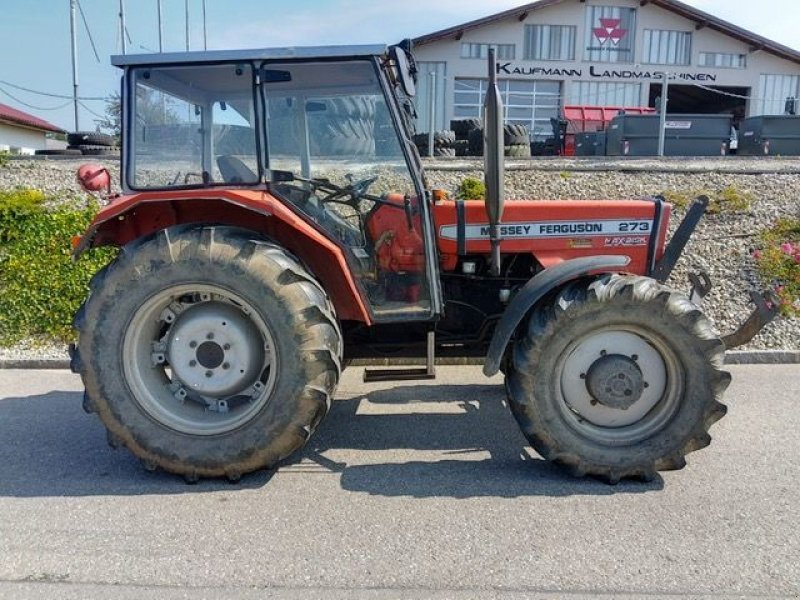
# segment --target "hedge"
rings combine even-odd
[[[115,250],[108,248],[94,250],[77,262],[71,259],[71,238],[83,232],[99,208],[95,203],[79,208],[64,205],[48,206],[47,197],[38,190],[21,189],[12,191],[0,192],[0,345],[11,345],[23,339],[45,338],[49,341],[70,341],[74,336],[71,326],[72,317],[88,292],[88,283],[92,275],[113,257]]]

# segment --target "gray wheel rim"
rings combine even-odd
[[[185,284],[164,289],[147,300],[135,311],[126,329],[122,350],[123,372],[134,399],[148,415],[164,426],[185,434],[206,436],[223,434],[235,430],[254,418],[268,404],[278,369],[274,339],[268,325],[251,305],[235,293],[218,286],[203,284]]]
[[[640,327],[625,326],[595,329],[572,342],[559,357],[554,375],[556,399],[560,413],[573,430],[593,442],[611,446],[632,444],[651,437],[664,428],[680,407],[684,386],[684,377],[680,361],[667,342],[655,333]],[[611,354],[622,356],[638,365],[645,387],[632,405],[624,409],[603,405],[589,391],[586,380],[592,366],[604,357]]]

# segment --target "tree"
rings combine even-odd
[[[136,113],[138,121],[151,125],[180,124],[181,120],[169,104],[169,99],[166,95],[137,85]],[[122,116],[121,97],[119,93],[115,92],[106,99],[105,118],[97,122],[99,127],[117,137],[121,136],[122,126]]]

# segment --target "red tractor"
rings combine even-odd
[[[671,207],[662,200],[570,202],[520,201],[503,206],[502,111],[492,69],[486,103],[486,201],[454,201],[428,187],[411,135],[415,68],[407,46],[299,48],[117,56],[112,62],[123,69],[122,194],[111,199],[74,247],[76,257],[92,246],[118,246],[118,256],[94,276],[88,298],[74,318],[80,341],[71,348],[73,370],[81,375],[86,389],[83,407],[103,420],[111,446],[124,445],[150,469],[164,469],[193,481],[205,477],[239,478],[246,473],[274,465],[305,444],[329,409],[342,369],[353,360],[380,357],[427,358],[427,368],[367,371],[367,379],[432,378],[435,356],[483,358],[487,377],[503,370],[510,407],[531,444],[542,456],[580,475],[592,474],[613,483],[627,477],[650,479],[660,470],[682,468],[685,454],[709,445],[708,427],[727,412],[720,399],[731,378],[722,368],[725,347],[751,338],[773,314],[762,304],[740,332],[721,340],[695,302],[704,290],[697,285],[692,299],[663,285],[705,207],[698,202],[669,244],[665,244]],[[85,187],[98,190],[104,177],[92,168],[82,170]]]

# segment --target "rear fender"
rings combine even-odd
[[[483,368],[484,375],[490,377],[498,373],[504,354],[514,332],[532,308],[550,292],[575,279],[595,273],[620,271],[628,265],[630,260],[627,256],[603,256],[585,257],[565,261],[542,271],[528,281],[525,285],[514,297],[503,314],[494,332]]]
[[[73,257],[77,258],[89,248],[107,245],[122,246],[134,240],[173,226],[186,224],[209,225],[228,225],[250,230],[275,242],[294,254],[320,281],[331,299],[339,319],[359,321],[370,325],[372,320],[341,248],[269,194],[247,190],[232,192],[221,190],[218,196],[203,198],[177,192],[168,192],[156,198],[145,194],[122,197],[103,208],[83,235],[74,246]]]

